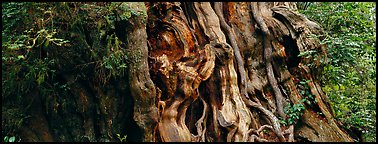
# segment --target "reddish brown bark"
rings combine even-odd
[[[210,3],[206,2],[194,3],[168,3],[147,3],[149,20],[147,29],[150,55],[150,70],[153,80],[161,94],[158,98],[159,116],[158,131],[161,141],[296,141],[300,140],[319,141],[348,141],[352,140],[336,123],[327,100],[319,88],[314,86],[319,82],[311,77],[315,74],[305,64],[313,61],[296,56],[301,52],[313,49],[322,52],[319,40],[308,38],[312,34],[318,34],[322,31],[317,25],[296,12],[296,7],[294,3]],[[278,119],[288,119],[283,109],[288,103],[295,104],[302,103],[306,108],[303,115],[299,118],[300,124],[283,126]],[[311,92],[317,101],[313,107],[300,102],[305,96],[298,93],[297,84],[299,80],[310,80],[309,84]],[[189,106],[197,111],[187,111]],[[205,75],[201,75],[202,69],[206,69]],[[262,133],[263,128],[271,132]]]

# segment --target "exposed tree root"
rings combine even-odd
[[[281,117],[285,119],[286,118],[286,114],[284,112],[283,108],[284,108],[283,104],[284,99],[280,90],[278,86],[277,81],[274,75],[273,71],[272,60],[273,60],[272,55],[271,36],[271,35],[267,26],[265,23],[261,14],[262,12],[259,7],[259,3],[253,2],[251,4],[253,16],[263,33],[264,40],[264,57],[266,61],[266,67],[268,79],[273,89],[276,96],[276,101],[278,113]]]
[[[242,95],[248,98],[249,98],[248,94],[247,93],[247,87],[246,82],[247,82],[245,69],[244,68],[244,61],[240,53],[239,47],[238,46],[236,42],[235,35],[232,30],[230,26],[226,23],[222,10],[222,3],[220,2],[214,2],[214,10],[218,17],[220,22],[221,27],[226,33],[229,39],[234,50],[234,53],[237,63],[239,74],[241,78],[240,87],[240,91]]]

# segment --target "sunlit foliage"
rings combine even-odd
[[[306,10],[301,10],[308,18],[319,23],[326,32],[322,37],[325,39],[321,42],[327,46],[328,63],[324,69],[323,74],[323,90],[331,100],[337,117],[344,125],[345,129],[357,129],[363,132],[363,141],[376,141],[376,3],[370,2],[318,2],[310,4]]]

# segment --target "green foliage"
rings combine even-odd
[[[130,62],[129,53],[123,50],[121,44],[123,44],[116,35],[117,34],[110,34],[112,35],[108,35],[106,39],[107,43],[104,54],[105,53],[107,55],[102,55],[102,60],[101,58],[96,67],[97,75],[96,77],[103,83],[107,83],[107,82],[110,78],[111,77],[119,77],[124,76]],[[99,52],[94,53],[96,56],[100,55]]]
[[[23,3],[9,2],[4,2],[2,5],[2,23],[3,27],[2,36],[2,86],[3,114],[16,105],[20,108],[17,112],[11,112],[18,114],[23,114],[24,117],[28,117],[26,112],[32,101],[28,101],[31,96],[38,95],[42,96],[47,113],[49,111],[48,106],[61,96],[70,95],[69,91],[71,84],[77,80],[90,80],[96,82],[106,83],[112,79],[116,79],[125,76],[129,65],[132,61],[132,57],[138,57],[138,54],[130,54],[127,50],[127,32],[116,33],[120,28],[129,26],[127,24],[119,25],[121,21],[125,22],[134,17],[142,17],[142,20],[146,20],[146,16],[145,10],[139,9],[135,3],[115,2],[78,2],[70,3],[66,2],[52,3],[41,3],[27,2]],[[12,113],[8,115],[3,115],[2,119],[7,130],[10,131],[7,135],[14,135],[17,130],[24,122],[14,122],[7,119],[13,119]],[[66,78],[67,75],[72,75],[74,78]],[[54,100],[48,100],[54,97]]]
[[[314,2],[296,2],[296,4],[299,10],[305,10]]]
[[[54,57],[49,57],[48,52],[56,48],[61,47],[68,43],[69,41],[62,39],[52,24],[53,16],[49,14],[45,15],[45,12],[47,12],[53,9],[47,7],[55,5],[53,4],[39,3],[18,3],[11,2],[7,3],[2,3],[2,19],[3,23],[2,40],[2,93],[3,107],[2,112],[3,130],[7,132],[6,135],[13,135],[13,137],[5,137],[4,140],[8,142],[14,142],[19,128],[25,123],[30,116],[26,112],[29,108],[32,101],[24,100],[28,96],[37,90],[41,91],[41,95],[49,94],[41,90],[50,90],[49,85],[50,81],[55,78],[56,69],[53,67],[56,65]],[[17,108],[13,107],[17,104]]]
[[[15,142],[16,139],[15,136],[9,137],[10,136],[5,136],[4,138],[4,142]]]
[[[302,104],[296,104],[292,105],[289,103],[284,109],[285,114],[287,114],[287,119],[285,120],[280,120],[281,124],[286,125],[291,125],[296,123],[298,119],[302,116],[305,109],[305,106]]]
[[[305,51],[300,53],[298,56],[298,57],[303,56],[306,58],[311,58],[314,53],[316,53],[316,51],[314,50],[308,50],[310,51]]]
[[[314,95],[310,92],[310,88],[309,88],[308,84],[310,81],[311,80],[308,80],[304,81],[300,81],[298,85],[300,94],[303,96],[303,100],[302,98],[301,102],[308,104],[310,107],[313,103],[314,104],[318,101],[315,99],[315,95]]]
[[[96,24],[89,27],[96,30],[97,30],[98,36],[97,35],[93,37],[94,41],[99,41],[102,43],[96,45],[92,44],[92,46],[87,53],[92,57],[89,59],[94,60],[87,63],[81,64],[86,67],[90,68],[90,64],[95,64],[95,73],[94,77],[99,81],[104,84],[108,82],[112,77],[115,78],[124,76],[129,64],[133,62],[133,57],[138,55],[129,54],[131,53],[124,49],[127,45],[127,36],[126,32],[122,33],[118,33],[116,32],[129,26],[124,24],[124,22],[129,20],[133,17],[142,17],[142,20],[146,20],[147,15],[145,11],[139,8],[135,3],[115,2],[109,3],[91,3],[77,4],[83,11],[79,17],[84,18],[86,23],[91,23]],[[84,30],[80,30],[82,34],[85,33]],[[85,25],[81,23],[77,25]],[[87,38],[83,38],[84,42]],[[91,44],[88,43],[89,48]],[[101,13],[101,16],[97,15]]]
[[[17,132],[16,130],[20,128],[25,123],[27,119],[31,117],[32,116],[26,115],[23,112],[20,108],[13,108],[5,109],[4,111],[4,107],[3,105],[2,118],[3,125],[2,128],[2,135],[6,137],[4,137],[4,142],[14,142],[15,140],[16,139],[13,139],[18,137]],[[15,138],[12,138],[13,137]]]
[[[308,61],[303,61],[303,63],[307,66],[312,69],[315,68],[315,70],[318,66],[326,64],[325,63],[325,58],[324,58],[318,54],[322,52],[319,52],[315,50],[306,50],[308,51],[300,52],[298,55],[298,57],[303,57],[305,59],[311,59],[311,60],[307,62]]]
[[[319,23],[326,32],[323,36],[322,44],[327,45],[328,63],[324,68],[323,75],[323,89],[332,102],[337,118],[342,121],[348,130],[352,126],[362,130],[364,136],[364,141],[376,141],[376,76],[376,52],[376,3],[370,2],[345,2],[341,3],[327,2],[316,2],[309,6],[307,10],[301,11],[310,19]]]
[[[120,134],[117,134],[117,138],[121,141],[119,142],[126,142],[127,135],[125,135],[121,138]]]
[[[7,2],[3,2],[2,5],[2,24],[3,28],[2,33],[2,43],[6,42],[15,37],[17,37],[17,35],[8,35],[13,32],[18,32],[23,31],[19,29],[21,26],[26,24],[27,20],[27,9],[23,8],[29,6],[28,3],[21,3]]]
[[[101,13],[105,19],[108,23],[110,25],[114,26],[116,21],[125,21],[129,20],[132,16],[143,16],[145,19],[147,15],[145,11],[136,7],[135,8],[135,3],[117,2],[112,2],[104,5],[98,5],[98,3],[87,3],[80,5],[80,7],[91,15],[92,12]],[[89,10],[94,8],[94,11]]]
[[[56,31],[48,20],[43,22],[43,18],[32,17],[38,15],[43,15],[50,10],[47,8],[41,8],[49,4],[42,4],[38,5],[34,3],[2,3],[3,12],[2,19],[3,20],[2,57],[2,83],[3,89],[2,94],[4,99],[17,93],[18,100],[19,99],[34,88],[43,84],[48,79],[54,76],[55,71],[51,66],[55,65],[54,58],[47,57],[47,51],[56,47],[59,47],[69,42],[69,41],[56,37]],[[53,16],[49,15],[48,14],[47,19],[53,19]]]
[[[107,3],[33,3],[21,3],[7,2],[2,4],[2,19],[3,23],[2,40],[2,75],[3,97],[7,97],[16,93],[19,98],[36,88],[41,89],[51,89],[54,82],[54,76],[65,71],[67,67],[81,68],[81,70],[90,69],[96,69],[95,76],[105,84],[112,77],[120,77],[124,75],[128,65],[130,62],[128,53],[125,49],[126,45],[115,32],[116,30],[115,26],[118,21],[126,21],[134,16],[142,16],[146,19],[146,12],[136,8],[134,3],[125,3],[121,2]],[[81,59],[82,63],[70,62],[76,57]],[[101,35],[90,35],[90,30]],[[93,71],[85,75],[91,76]],[[81,36],[79,38],[75,37],[77,35]]]

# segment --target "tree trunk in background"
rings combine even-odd
[[[128,21],[115,27],[119,37],[124,37],[128,44],[123,48],[131,54],[130,67],[122,79],[110,79],[105,85],[92,78],[78,78],[66,73],[62,79],[70,85],[70,97],[61,97],[53,96],[42,99],[36,94],[31,98],[32,104],[30,123],[20,130],[23,141],[118,141],[116,134],[127,135],[127,141],[192,141],[197,142],[212,141],[248,141],[252,142],[281,141],[354,141],[335,120],[332,108],[328,99],[321,89],[318,78],[321,73],[321,59],[325,59],[325,47],[320,44],[320,40],[312,35],[321,34],[322,30],[318,25],[297,12],[295,3],[287,2],[254,3],[248,2],[157,2],[159,3],[148,2],[134,4],[147,11],[148,19],[143,21],[142,16],[132,18]],[[86,33],[80,33],[80,38],[88,45],[99,46],[98,31],[88,29]],[[298,55],[309,51],[318,56],[317,60]],[[293,109],[299,113],[285,112],[285,109]],[[289,125],[282,121],[297,121]],[[304,106],[303,110],[295,106]],[[88,43],[88,37],[93,41]]]

